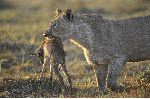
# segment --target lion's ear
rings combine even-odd
[[[67,9],[65,12],[65,14],[66,18],[70,20],[71,21],[73,21],[73,17],[72,10],[71,9]]]
[[[57,17],[58,16],[62,14],[62,10],[58,8],[57,8],[55,14],[56,12]]]

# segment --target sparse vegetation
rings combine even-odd
[[[59,89],[59,83],[55,79],[54,81],[53,88],[57,90],[53,91],[53,93],[50,87],[44,87],[41,89],[32,90],[32,87],[40,88],[41,85],[48,86],[49,84],[48,72],[45,72],[45,77],[40,80],[38,77],[41,71],[41,67],[39,62],[37,61],[36,57],[30,57],[30,55],[41,42],[42,38],[42,34],[48,26],[50,21],[54,14],[55,9],[58,7],[63,9],[70,8],[76,11],[81,8],[100,9],[107,13],[102,14],[102,16],[110,19],[115,18],[122,18],[138,16],[150,15],[150,4],[149,0],[96,0],[77,1],[69,0],[1,0],[0,3],[0,65],[0,97],[62,97],[62,93]],[[72,76],[73,81],[74,93],[67,96],[69,97],[98,97],[98,90],[96,84],[94,73],[90,67],[86,62],[81,50],[67,41],[64,43],[64,47],[67,53],[66,59],[66,63],[69,71]],[[127,90],[122,93],[114,93],[108,90],[108,94],[101,96],[106,98],[117,97],[124,97],[129,98],[134,97],[139,98],[150,98],[150,65],[150,61],[144,61],[146,62],[134,63],[128,63],[122,74],[119,80],[119,82],[125,86]],[[32,92],[34,94],[28,94]],[[20,87],[18,88],[18,84]]]

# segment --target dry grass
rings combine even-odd
[[[39,45],[42,39],[42,34],[47,28],[50,21],[54,14],[54,10],[58,7],[64,9],[71,8],[75,11],[83,7],[94,9],[102,9],[107,13],[102,14],[104,17],[113,19],[130,17],[139,16],[150,15],[150,2],[147,0],[91,0],[82,1],[78,0],[77,1],[71,0],[11,0],[1,0],[0,3],[0,65],[0,97],[62,97],[62,94],[59,89],[59,83],[54,80],[54,84],[53,88],[40,87],[41,85],[46,86],[50,84],[47,71],[45,74],[46,78],[42,78],[41,84],[39,79],[37,79],[41,71],[41,67],[36,57],[30,57],[30,53]],[[94,75],[92,69],[85,61],[85,59],[81,49],[71,44],[69,41],[64,42],[64,47],[67,52],[66,62],[68,69],[72,76],[74,90],[74,94],[69,94],[68,98],[69,97],[99,97]],[[150,74],[144,71],[149,71],[150,67],[149,61],[137,63],[128,63],[121,76],[118,82],[126,86],[126,91],[122,93],[113,93],[108,88],[108,94],[101,97],[124,97],[128,98],[135,97],[139,97],[143,98],[150,97],[150,84],[149,80],[150,78]],[[34,86],[38,89],[32,90],[32,86]],[[17,84],[21,84],[19,88],[17,88]],[[50,90],[54,88],[57,92]],[[43,88],[40,90],[36,87]],[[41,92],[43,94],[37,94]],[[28,95],[32,92],[33,94]]]

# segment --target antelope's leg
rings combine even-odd
[[[53,69],[54,63],[52,59],[50,59],[50,69],[49,67],[50,71],[50,80],[52,84],[53,82],[52,83],[53,76]]]
[[[103,94],[106,90],[106,83],[108,72],[108,65],[102,65],[104,64],[100,65],[94,65],[94,69],[97,82],[97,83],[99,90],[100,95],[104,95]]]
[[[43,77],[44,69],[45,71],[45,66],[49,66],[50,64],[49,60],[51,59],[48,57],[44,57],[44,63],[42,65],[42,71],[40,77]]]
[[[42,64],[42,71],[40,75],[40,77],[43,77],[43,73],[45,68],[45,64]]]
[[[61,66],[63,70],[63,72],[67,77],[67,79],[69,83],[71,90],[72,88],[72,83],[71,78],[68,72],[65,64],[62,64]]]
[[[54,67],[54,71],[59,80],[60,83],[62,88],[65,90],[66,90],[64,83],[63,78],[59,72],[58,65],[55,64]]]

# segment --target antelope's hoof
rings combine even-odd
[[[50,77],[50,81],[52,81],[52,77]]]

